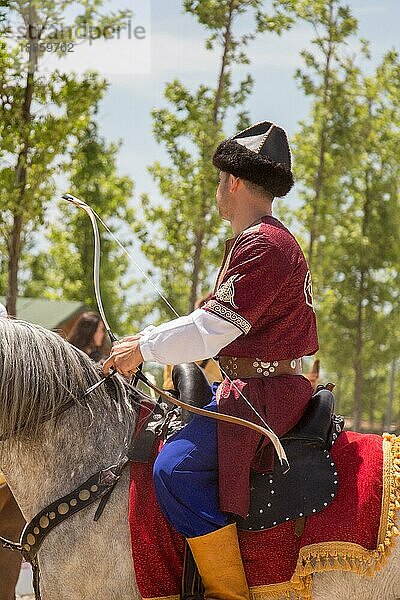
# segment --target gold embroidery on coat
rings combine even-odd
[[[241,274],[237,274],[230,277],[227,281],[220,285],[216,292],[215,297],[219,300],[223,302],[231,304],[235,309],[239,309],[238,308],[234,301],[234,295],[235,291],[234,288],[234,284],[235,280],[239,278]]]

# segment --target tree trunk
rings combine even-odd
[[[204,231],[200,230],[196,236],[195,247],[195,251],[193,263],[192,282],[190,293],[189,308],[190,313],[194,310],[196,302],[198,298],[199,292],[198,290],[200,282],[200,273],[202,265],[202,253],[203,247]]]
[[[364,273],[362,270],[360,281],[360,291],[357,312],[356,332],[355,351],[355,357],[353,362],[354,372],[354,383],[353,406],[353,428],[357,431],[359,430],[361,422],[362,406],[363,371],[362,353],[363,347],[363,307],[362,307],[364,283]]]
[[[13,214],[13,223],[8,242],[9,257],[8,272],[8,281],[7,300],[6,304],[9,315],[16,316],[16,302],[18,294],[18,278],[19,262],[22,245],[21,241],[23,228],[23,210],[27,179],[27,163],[29,147],[29,137],[28,128],[31,117],[31,107],[34,85],[32,72],[28,72],[24,95],[24,100],[22,112],[22,148],[18,156],[15,178],[16,196],[16,201]]]
[[[353,426],[355,430],[359,429],[361,421],[362,407],[363,373],[363,355],[362,357],[364,342],[363,333],[364,325],[364,314],[363,305],[365,298],[366,284],[366,280],[368,272],[368,259],[365,252],[364,245],[364,241],[367,236],[370,216],[370,208],[371,198],[368,169],[365,173],[365,199],[363,209],[363,217],[361,229],[360,271],[360,279],[357,309],[356,329],[355,354],[353,363],[354,369],[353,417]]]
[[[223,38],[224,42],[223,51],[218,79],[217,88],[213,110],[213,124],[216,129],[219,121],[219,112],[221,105],[226,76],[226,72],[229,62],[229,54],[232,38],[232,26],[236,0],[231,0],[229,6],[227,20]],[[191,278],[191,286],[189,300],[189,312],[193,311],[199,294],[200,274],[203,265],[202,254],[205,233],[202,227],[196,234],[192,275]],[[208,203],[203,201],[203,209],[199,215],[199,219],[204,222],[206,216],[203,211],[207,210]],[[211,160],[211,156],[207,156],[207,160]]]
[[[385,418],[384,429],[390,432],[392,425],[393,411],[394,393],[396,372],[397,368],[397,360],[394,358],[391,364],[390,379],[390,386],[387,403],[386,413]]]
[[[235,4],[235,0],[231,0],[229,6],[228,18],[224,33],[224,46],[218,82],[213,115],[213,121],[214,125],[218,124],[218,115],[222,100],[222,97],[225,80],[226,69],[228,65],[228,57],[231,44],[231,34]]]
[[[18,270],[21,247],[21,237],[23,221],[21,215],[14,213],[13,218],[13,224],[8,241],[8,251],[9,255],[8,264],[8,282],[6,304],[7,311],[10,316],[16,316],[16,302],[18,294]]]
[[[10,315],[16,316],[16,302],[18,294],[18,277],[19,263],[22,246],[23,218],[23,208],[25,204],[25,196],[27,180],[27,165],[29,149],[29,125],[31,121],[31,108],[34,89],[34,74],[37,70],[38,60],[38,50],[35,44],[36,40],[31,33],[36,30],[37,21],[35,9],[30,4],[27,14],[22,15],[25,21],[29,43],[29,61],[27,65],[27,75],[21,117],[21,149],[18,156],[15,172],[15,180],[16,196],[13,214],[13,223],[7,243],[9,252],[8,271],[7,310]]]
[[[312,221],[310,227],[310,234],[308,256],[308,261],[311,272],[315,262],[315,248],[319,235],[320,224],[319,221],[321,195],[324,182],[325,172],[325,164],[327,145],[327,122],[324,118],[319,137],[319,154],[318,165],[315,180],[315,193],[312,214]],[[326,55],[323,82],[323,107],[326,109],[328,105],[328,96],[330,87],[331,69],[331,62],[333,54],[335,42],[332,38],[332,28],[334,24],[333,2],[331,0],[330,4],[329,31],[329,37],[328,50]]]

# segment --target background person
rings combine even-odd
[[[104,350],[105,330],[104,324],[99,315],[94,312],[84,312],[78,319],[70,333],[67,339],[70,343],[87,354],[90,358],[96,362],[100,362],[105,356]]]

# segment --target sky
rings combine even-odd
[[[165,83],[177,78],[192,90],[202,83],[216,85],[219,55],[204,49],[205,29],[196,22],[195,17],[183,13],[182,2],[177,0],[140,0],[130,2],[138,23],[148,27],[148,15],[143,7],[151,8],[149,39],[151,47],[140,51],[145,54],[151,50],[151,62],[149,72],[141,74],[139,64],[132,65],[131,72],[106,73],[110,87],[102,103],[98,117],[103,135],[109,140],[121,139],[123,143],[119,157],[120,172],[131,176],[135,182],[135,206],[141,192],[149,192],[151,196],[159,198],[158,190],[146,168],[156,159],[167,164],[164,150],[157,144],[152,135],[151,109],[168,106],[163,97]],[[299,51],[310,47],[310,40],[313,34],[311,28],[304,24],[297,24],[293,30],[279,37],[271,34],[264,34],[251,43],[248,50],[252,64],[235,68],[234,79],[239,80],[250,72],[255,81],[253,93],[246,106],[252,121],[271,120],[284,127],[290,136],[297,131],[299,120],[307,116],[308,103],[294,78],[295,70],[303,65]],[[400,47],[400,39],[398,25],[400,18],[400,0],[350,0],[349,4],[355,17],[359,20],[359,36],[370,40],[373,58],[373,63],[377,64],[389,48]],[[231,115],[226,124],[225,133],[233,136],[235,123]],[[98,59],[98,67],[101,71],[101,54],[93,43]],[[122,1],[109,3],[115,6],[127,6]],[[126,49],[126,45],[119,40],[116,45]],[[356,42],[349,50],[356,52]],[[243,27],[250,24],[242,21],[239,26]]]
[[[105,3],[105,12],[129,7],[133,12],[130,40],[124,33],[120,39],[84,41],[59,64],[55,53],[48,52],[41,67],[50,70],[57,68],[82,72],[89,68],[95,69],[107,78],[109,87],[101,103],[97,118],[101,133],[108,142],[120,140],[122,144],[118,158],[118,170],[121,175],[129,175],[134,181],[135,187],[132,205],[139,208],[141,194],[146,191],[155,202],[163,201],[147,169],[156,160],[168,165],[166,153],[152,135],[151,109],[168,106],[163,96],[166,83],[178,78],[192,91],[200,84],[216,85],[220,55],[205,49],[206,31],[192,15],[183,13],[182,0],[113,0]],[[254,89],[244,108],[248,110],[253,123],[266,120],[274,121],[288,131],[289,138],[297,131],[299,121],[308,115],[309,104],[294,77],[295,71],[302,66],[301,50],[310,48],[310,41],[314,34],[310,26],[298,22],[293,29],[279,37],[270,33],[263,34],[249,44],[248,51],[251,64],[234,68],[233,79],[240,82],[249,72],[255,80]],[[370,40],[374,66],[378,64],[386,51],[394,47],[399,49],[400,0],[349,0],[348,4],[359,23],[359,37]],[[230,111],[225,126],[226,136],[235,134],[234,111]],[[236,31],[251,31],[252,22],[245,18],[236,24]],[[58,193],[67,192],[65,182],[61,176],[57,181]],[[298,201],[295,187],[287,198],[294,206]],[[356,56],[358,45],[354,39],[347,50]],[[147,265],[135,246],[134,250],[142,267]],[[38,244],[39,249],[45,242],[44,237]],[[269,0],[265,2],[266,9],[272,4]],[[58,201],[55,197],[54,208]]]

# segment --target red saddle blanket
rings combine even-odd
[[[382,438],[376,435],[343,432],[333,446],[331,454],[337,466],[339,481],[338,495],[327,509],[307,519],[302,537],[297,538],[294,531],[295,522],[291,521],[262,532],[239,532],[241,551],[253,600],[263,597],[281,599],[289,597],[302,599],[311,598],[312,573],[330,570],[346,570],[362,574],[372,572],[383,562],[395,534],[396,504],[400,499],[400,438],[386,434]],[[152,484],[152,465],[133,463],[131,469],[130,500],[129,517],[133,557],[139,591],[144,599],[176,600],[179,596],[183,560],[184,540],[168,523],[159,509]]]

